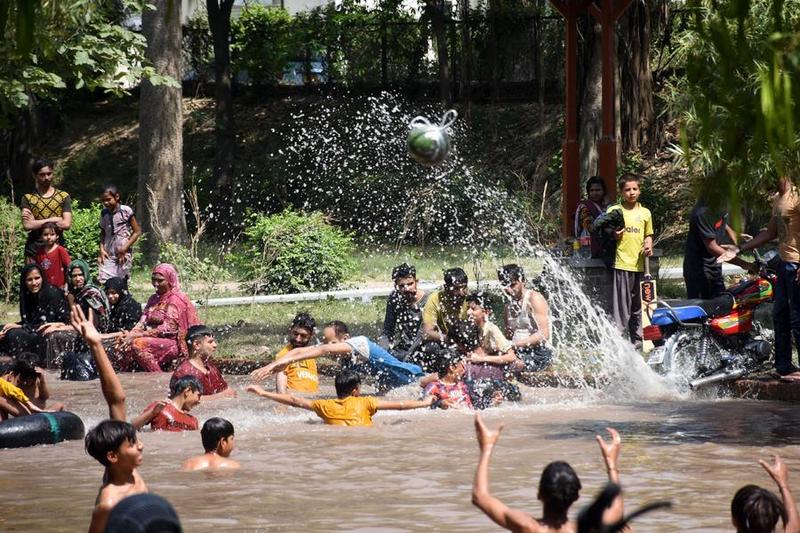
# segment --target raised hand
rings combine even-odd
[[[475,418],[475,426],[477,438],[481,452],[487,451],[491,449],[497,441],[500,433],[504,427],[502,423],[496,431],[489,431],[488,429],[482,420],[479,413],[476,413]]]
[[[72,326],[83,338],[88,344],[99,343],[101,342],[101,336],[95,327],[93,321],[93,313],[91,309],[89,311],[89,315],[88,319],[84,314],[83,311],[79,305],[73,305],[71,308],[70,317]]]
[[[763,467],[776,483],[781,488],[788,486],[788,470],[785,464],[779,455],[775,454],[773,457],[773,464],[771,465],[763,460],[759,460],[759,464]]]
[[[621,438],[618,432],[612,428],[606,428],[611,437],[611,442],[607,443],[600,434],[595,436],[599,446],[608,470],[615,469],[617,468],[618,460],[621,450]]]

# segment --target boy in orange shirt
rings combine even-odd
[[[288,389],[294,391],[312,393],[318,391],[319,380],[316,361],[311,359],[290,364],[281,372],[276,375],[276,393],[286,394]],[[301,312],[296,315],[289,330],[288,343],[274,356],[276,361],[286,356],[291,350],[308,346],[313,337],[316,324],[314,319],[307,313]]]
[[[345,426],[372,426],[372,416],[379,410],[405,410],[430,407],[434,400],[431,395],[422,400],[390,401],[380,400],[371,396],[360,396],[360,390],[361,380],[358,374],[350,370],[343,370],[335,377],[335,386],[338,399],[311,400],[287,394],[271,393],[256,385],[249,385],[246,390],[253,393],[280,403],[313,411],[327,424]]]

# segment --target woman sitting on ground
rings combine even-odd
[[[107,280],[104,286],[107,298],[111,307],[110,320],[110,332],[127,332],[134,328],[139,321],[142,315],[142,308],[140,303],[136,301],[129,292],[127,279],[119,277],[112,277]]]
[[[91,276],[88,263],[77,258],[71,262],[68,268],[68,277],[69,298],[73,304],[79,305],[86,316],[90,316],[90,309],[96,329],[102,333],[110,331],[110,320],[111,308],[105,292],[91,282]],[[71,325],[66,325],[67,328],[72,329]]]
[[[40,267],[35,264],[28,264],[21,270],[20,285],[20,322],[7,324],[0,331],[0,351],[15,357],[19,356],[25,352],[32,352],[38,357],[38,361],[27,361],[33,365],[44,366],[47,359],[47,339],[50,334],[64,326],[69,319],[69,305],[62,291],[48,284]]]
[[[148,300],[141,318],[135,327],[120,338],[122,353],[120,368],[124,371],[132,370],[135,363],[146,372],[160,372],[172,361],[188,354],[185,337],[189,327],[199,323],[194,306],[187,296],[181,291],[177,272],[173,265],[163,263],[153,268],[151,281],[156,291]]]

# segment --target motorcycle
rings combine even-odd
[[[755,308],[772,299],[775,277],[773,265],[778,256],[772,250],[763,258],[755,252],[758,275],[729,287],[726,292],[710,300],[695,299],[687,300],[658,300],[651,314],[648,308],[651,325],[643,329],[643,338],[655,344],[648,357],[648,364],[659,373],[673,376],[688,383],[689,388],[694,389],[739,378],[765,369],[771,357],[772,347],[768,334],[754,318]]]

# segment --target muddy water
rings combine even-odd
[[[304,410],[276,409],[273,404],[240,392],[239,398],[200,405],[195,412],[200,420],[219,415],[230,419],[237,429],[234,457],[244,465],[242,470],[231,474],[179,473],[179,467],[187,457],[202,452],[199,433],[176,434],[141,432],[146,462],[140,471],[152,491],[167,497],[178,511],[187,532],[250,531],[483,531],[497,529],[470,504],[471,483],[477,452],[470,413],[420,411],[376,414],[374,428],[341,428],[324,426]],[[625,439],[621,468],[628,510],[657,499],[673,499],[674,510],[641,517],[638,531],[729,531],[729,501],[736,489],[747,482],[772,486],[755,460],[776,451],[784,455],[793,473],[793,488],[800,491],[800,432],[794,405],[751,401],[668,401],[616,404],[590,399],[579,391],[527,389],[524,405],[503,407],[484,413],[489,425],[506,424],[491,469],[492,491],[511,505],[537,513],[536,486],[541,468],[551,460],[568,460],[580,474],[584,489],[576,510],[588,502],[604,481],[603,464],[592,436],[612,424]],[[80,531],[86,528],[103,469],[83,451],[82,441],[0,452],[0,531]],[[98,383],[63,383],[53,378],[54,399],[64,400],[91,427],[105,416]],[[132,414],[141,410],[150,400],[163,396],[169,375],[123,375]],[[242,387],[246,380],[234,376],[235,387]]]

